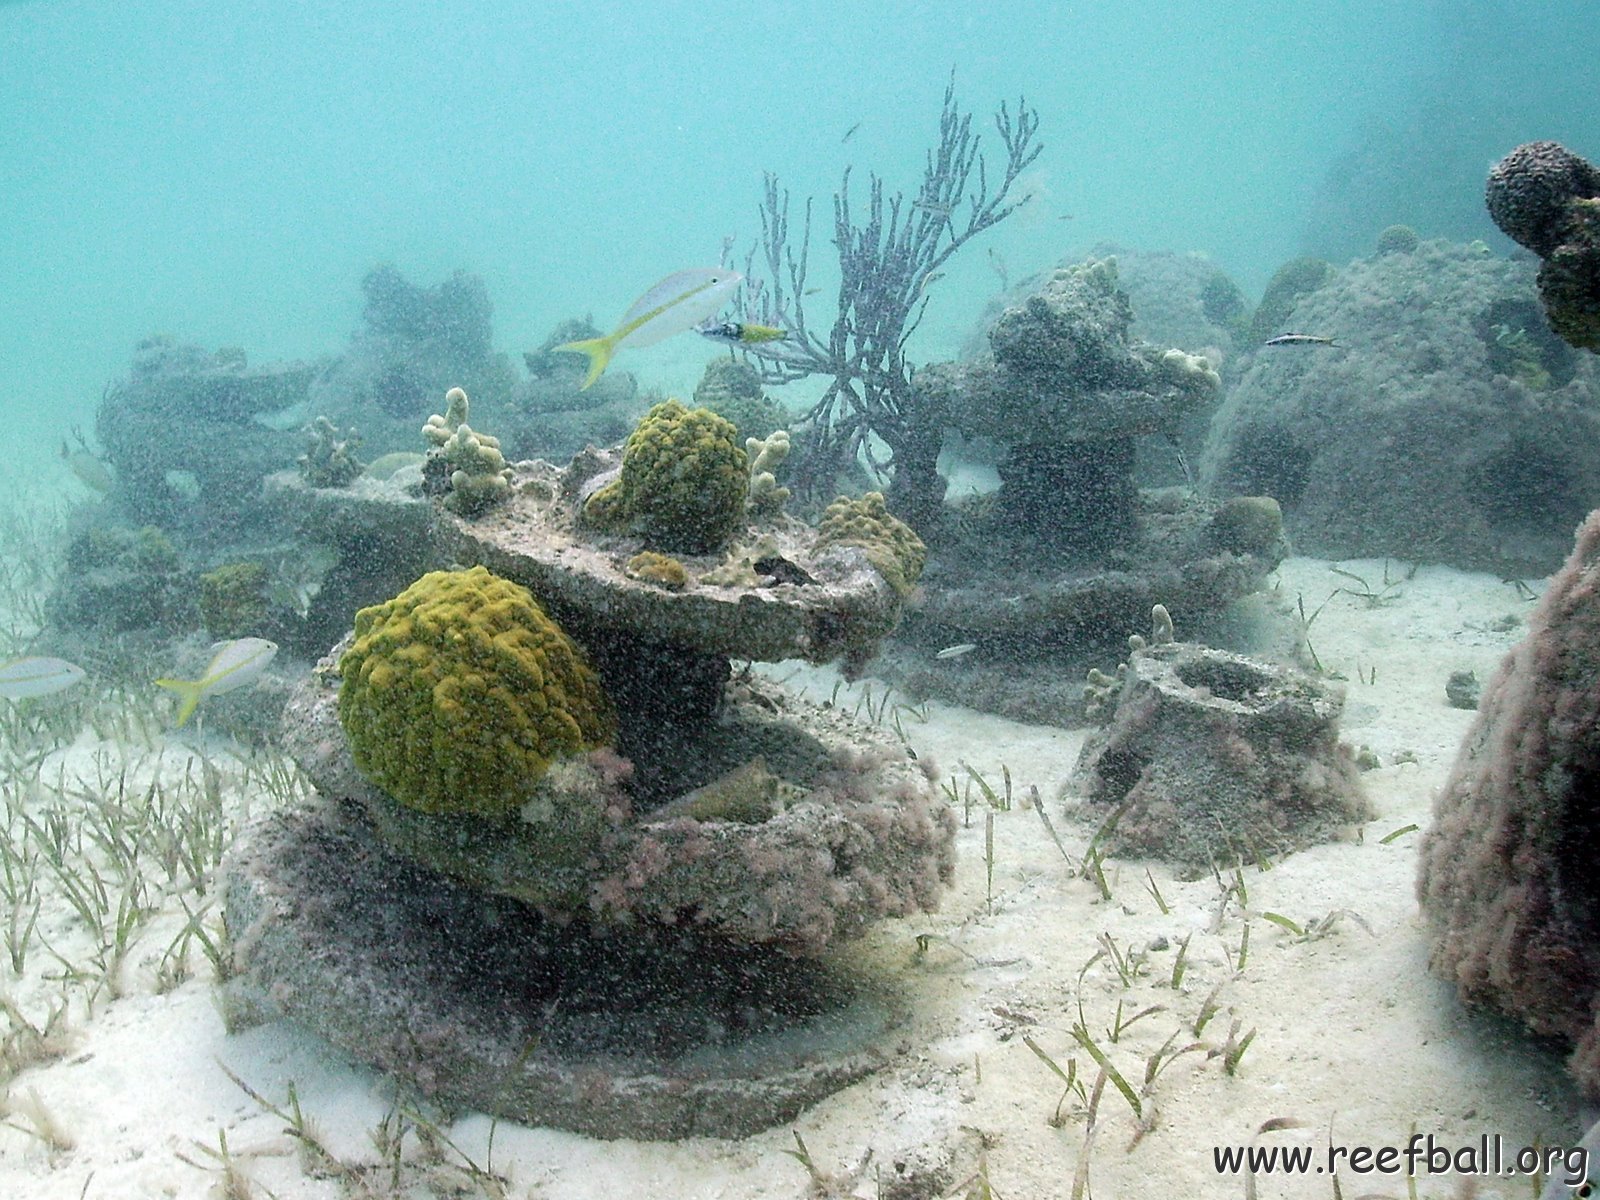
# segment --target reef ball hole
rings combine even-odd
[[[1146,759],[1126,751],[1108,751],[1100,757],[1096,768],[1104,784],[1107,795],[1120,797],[1130,791],[1139,780],[1147,764]]]
[[[1203,661],[1180,665],[1175,671],[1182,682],[1192,688],[1208,690],[1214,696],[1238,702],[1245,702],[1266,687],[1269,681],[1267,674],[1247,664],[1228,661]]]

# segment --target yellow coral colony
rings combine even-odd
[[[480,568],[428,573],[393,600],[358,612],[354,643],[341,659],[340,716],[358,769],[399,803],[424,812],[508,817],[529,799],[533,786],[555,760],[609,744],[616,736],[615,714],[581,648],[550,619],[527,590]]]

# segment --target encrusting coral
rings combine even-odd
[[[816,546],[818,550],[833,546],[853,546],[862,548],[873,566],[900,596],[908,595],[920,577],[927,560],[927,547],[911,527],[888,512],[883,493],[869,492],[858,499],[839,497],[828,506],[819,525]]]
[[[339,715],[359,771],[399,803],[424,812],[506,817],[531,802],[536,782],[555,761],[606,745],[616,736],[614,712],[582,650],[548,617],[528,590],[495,576],[482,567],[428,573],[390,602],[361,610],[356,617],[355,640],[340,662]]]
[[[1527,637],[1510,652],[1482,691],[1479,711],[1434,808],[1434,819],[1422,845],[1418,893],[1431,927],[1431,970],[1454,983],[1463,1001],[1515,1014],[1534,1031],[1576,1044],[1569,1067],[1590,1102],[1600,1098],[1600,891],[1594,870],[1594,848],[1600,835],[1600,810],[1594,802],[1600,777],[1600,514],[1597,510],[1581,526],[1573,552],[1529,618]]]
[[[430,415],[421,432],[432,447],[424,467],[424,479],[445,480],[448,486],[444,501],[447,507],[464,516],[477,516],[511,495],[511,474],[496,438],[472,430],[468,424],[469,402],[464,390],[458,387],[447,392],[447,413]]]
[[[619,476],[591,496],[584,510],[586,520],[601,527],[638,531],[653,548],[687,554],[704,554],[718,551],[744,522],[749,481],[747,453],[737,444],[734,424],[705,408],[689,409],[676,399],[652,406],[625,442]]]
[[[679,560],[653,551],[644,551],[628,559],[623,570],[629,577],[651,583],[670,591],[681,591],[687,586],[688,580],[687,570]]]

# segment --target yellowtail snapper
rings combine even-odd
[[[203,697],[232,691],[256,681],[278,651],[277,644],[265,638],[246,637],[214,644],[213,657],[201,677],[196,680],[156,679],[154,684],[177,692],[181,698],[177,722],[180,727],[186,723]]]
[[[12,660],[0,666],[0,696],[13,700],[41,697],[62,691],[81,681],[86,675],[84,669],[68,661],[51,657],[30,656]]]
[[[617,350],[627,347],[645,347],[692,328],[714,316],[743,279],[739,273],[719,267],[688,269],[676,272],[659,281],[632,303],[615,329],[602,337],[565,343],[553,348],[559,352],[583,353],[589,360],[589,370],[579,390],[586,390],[598,379]]]

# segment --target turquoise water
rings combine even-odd
[[[1489,231],[1476,206],[1483,166],[1529,136],[1581,138],[1594,113],[1593,37],[1577,3],[1543,5],[1536,28],[1482,3],[1089,3],[720,5],[701,3],[49,3],[0,4],[0,263],[0,387],[37,422],[41,448],[73,421],[88,423],[103,385],[125,369],[133,342],[156,330],[206,345],[243,345],[257,361],[338,351],[358,320],[361,274],[385,260],[425,284],[459,267],[484,276],[496,307],[496,340],[508,351],[537,343],[557,319],[591,310],[606,325],[646,284],[679,266],[715,261],[724,236],[753,239],[763,170],[825,203],[847,162],[913,189],[952,66],[961,100],[984,129],[997,102],[1023,93],[1040,111],[1045,151],[1024,182],[1036,203],[986,239],[1015,278],[1105,238],[1143,249],[1204,250],[1254,291],[1277,264],[1303,248],[1348,251],[1397,218],[1459,236],[1406,209],[1430,176],[1415,160],[1433,147],[1464,182],[1471,199],[1440,218]],[[975,247],[959,260],[926,326],[927,357],[947,352],[997,285],[987,254]],[[1393,131],[1424,125],[1441,95],[1458,123],[1395,155]],[[1354,195],[1326,194],[1331,170],[1355,162]]]

